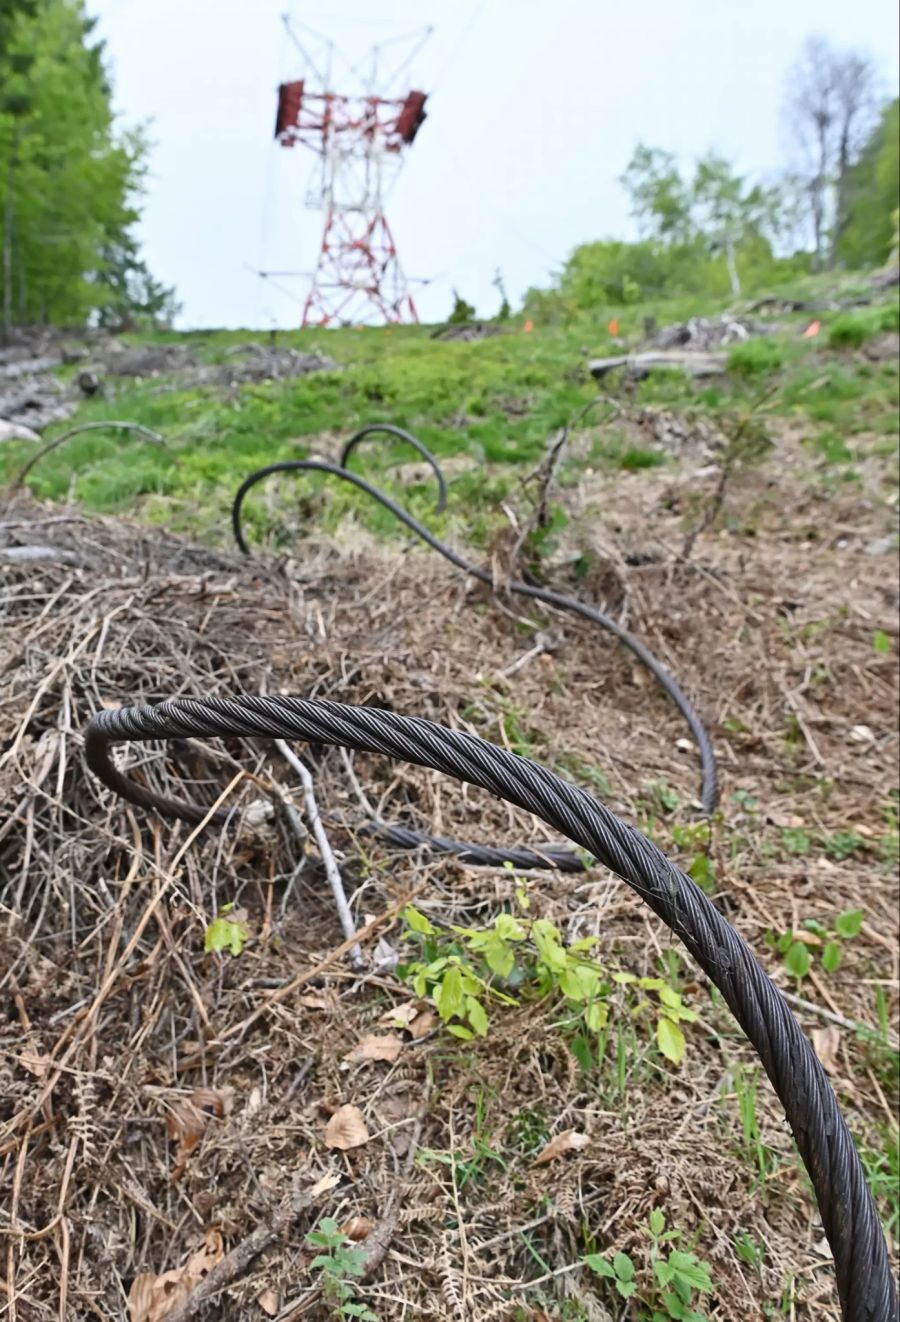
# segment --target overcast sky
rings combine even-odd
[[[403,37],[428,23],[435,29],[405,81],[430,93],[429,114],[386,207],[406,272],[432,283],[412,286],[423,320],[441,320],[449,310],[453,285],[485,315],[498,306],[492,281],[499,266],[513,302],[532,284],[539,284],[582,241],[635,233],[618,179],[638,139],[677,152],[687,163],[713,147],[753,177],[768,176],[784,161],[787,145],[780,109],[788,71],[806,36],[819,32],[835,45],[862,49],[876,61],[886,94],[895,94],[900,60],[895,0],[645,0],[629,5],[598,0],[322,0],[293,12],[358,62],[372,44]],[[281,21],[287,0],[87,0],[107,44],[117,110],[125,126],[148,121],[154,146],[141,236],[153,273],[178,289],[184,327],[298,325],[306,282],[300,278],[261,281],[255,270],[311,270],[317,252],[323,216],[303,207],[315,160],[309,151],[280,149],[272,140],[277,83],[303,71]],[[384,52],[384,64],[409,48],[400,43]]]

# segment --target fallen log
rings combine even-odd
[[[679,370],[698,377],[716,375],[725,372],[727,359],[724,353],[703,353],[659,350],[594,359],[589,362],[589,370],[596,379],[600,379],[612,371],[625,367],[632,375],[645,376],[651,368],[665,368]]]
[[[0,563],[47,562],[77,565],[81,564],[81,557],[71,550],[45,545],[18,545],[0,547]]]

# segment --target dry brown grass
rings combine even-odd
[[[767,1084],[760,1082],[757,1112],[769,1163],[762,1179],[744,1142],[732,1077],[755,1058],[704,982],[685,967],[686,999],[699,1012],[680,1071],[643,1046],[628,1059],[619,1090],[612,1043],[604,1068],[585,1076],[574,1061],[558,1003],[496,1012],[487,1041],[464,1045],[437,1031],[404,1040],[395,1062],[347,1062],[347,1053],[411,993],[387,967],[358,978],[340,956],[341,936],[314,849],[300,845],[281,814],[224,836],[149,819],[112,800],[82,767],[80,730],[97,707],[193,692],[290,691],[386,706],[457,725],[583,776],[594,767],[609,783],[608,803],[671,848],[670,823],[690,821],[698,774],[675,710],[619,648],[580,624],[552,619],[562,647],[503,677],[545,621],[513,602],[493,601],[423,552],[309,545],[293,564],[265,568],[119,523],[21,503],[7,510],[0,537],[68,549],[72,563],[3,567],[4,627],[0,639],[0,942],[5,1015],[0,1039],[1,1313],[22,1320],[123,1317],[134,1277],[174,1272],[199,1287],[198,1247],[226,1285],[207,1303],[160,1306],[159,1318],[329,1318],[305,1235],[323,1214],[353,1225],[369,1260],[360,1294],[380,1318],[612,1318],[596,1278],[578,1264],[588,1242],[647,1260],[641,1228],[655,1205],[693,1241],[714,1272],[709,1317],[737,1322],[781,1304],[797,1319],[837,1318],[827,1247],[791,1142]],[[847,1019],[873,1024],[876,986],[897,1032],[897,880],[881,858],[888,798],[897,783],[897,571],[891,552],[868,553],[891,526],[891,510],[864,488],[830,492],[793,478],[789,448],[778,464],[745,477],[728,498],[723,526],[702,536],[688,565],[675,564],[684,511],[715,479],[641,474],[616,480],[612,512],[607,483],[589,479],[571,493],[577,550],[593,549],[593,569],[577,590],[607,597],[670,665],[707,718],[722,762],[723,804],[713,843],[718,902],[784,986],[788,980],[765,935],[860,905],[867,919],[836,974],[806,980],[803,998]],[[310,749],[320,806],[345,822],[332,828],[360,926],[375,919],[365,951],[399,940],[401,907],[409,896],[437,922],[484,925],[510,901],[510,876],[388,851],[353,831],[363,814],[338,752]],[[491,843],[545,841],[539,822],[431,773],[357,756],[354,776],[383,817]],[[603,959],[650,974],[672,946],[668,931],[607,872],[533,878],[530,912],[552,918],[566,934],[601,933]],[[180,786],[211,805],[233,785],[227,803],[244,806],[294,789],[290,771],[268,747],[130,749],[127,759],[157,788]],[[898,1100],[889,1054],[840,1029],[831,1071],[853,1131],[877,1148]],[[251,940],[238,958],[203,954],[203,933],[220,906],[234,901],[246,911]],[[361,1109],[370,1139],[345,1153],[325,1145],[327,1118],[343,1103]],[[550,1136],[569,1128],[588,1134],[589,1145],[538,1167],[533,1158]],[[847,859],[830,858],[817,841],[851,829],[863,843]],[[659,811],[655,787],[664,779],[681,803],[672,818]],[[739,1258],[739,1234],[761,1246],[758,1270]],[[784,829],[808,832],[809,852],[786,852]],[[888,655],[872,649],[876,628],[892,637]]]

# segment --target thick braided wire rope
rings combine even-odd
[[[512,579],[507,585],[510,591],[584,618],[608,632],[627,648],[654,677],[669,696],[685,720],[699,750],[701,765],[701,804],[708,815],[714,811],[718,795],[716,759],[708,733],[685,693],[661,663],[643,643],[609,616],[579,600],[539,586]],[[433,549],[458,568],[490,587],[494,586],[491,575],[485,569],[471,563],[436,537],[388,495],[351,471],[319,460],[288,460],[266,466],[248,475],[235,495],[231,513],[234,536],[241,551],[249,556],[250,550],[242,530],[241,513],[244,500],[254,485],[275,473],[306,471],[323,473],[351,483],[377,501]]]
[[[389,434],[403,441],[417,451],[433,471],[438,488],[438,498],[435,509],[436,513],[441,514],[446,508],[447,494],[446,482],[441,468],[435,456],[415,435],[396,425],[387,423],[377,423],[368,425],[355,433],[346,443],[340,455],[339,465],[343,469],[347,468],[349,459],[353,452],[366,437],[373,434]]]
[[[88,431],[114,429],[137,433],[146,441],[167,448],[164,437],[152,429],[135,422],[116,420],[83,423],[71,428],[53,439],[32,455],[13,480],[13,487],[17,488],[23,485],[27,476],[37,463],[48,454],[76,435]]]
[[[374,820],[357,827],[361,834],[375,834],[382,842],[410,851],[423,847],[433,853],[454,855],[465,865],[487,867],[511,867],[519,871],[542,870],[556,870],[567,873],[578,873],[586,871],[589,863],[579,855],[556,844],[549,844],[542,850],[534,850],[518,847],[496,847],[460,841],[442,836],[435,836],[395,824]]]
[[[884,1237],[861,1163],[825,1072],[783,997],[745,943],[696,884],[643,835],[620,820],[601,803],[544,767],[464,732],[450,730],[425,719],[320,700],[245,695],[234,699],[186,699],[95,713],[85,730],[86,764],[103,783],[129,802],[195,822],[205,816],[202,807],[157,795],[133,781],[112,765],[110,745],[119,742],[196,737],[255,737],[296,739],[378,754],[442,772],[487,791],[542,818],[626,881],[679,937],[724,998],[758,1054],[782,1104],[814,1188],[825,1232],[832,1250],[843,1315],[847,1322],[898,1322],[900,1315]]]

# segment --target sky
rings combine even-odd
[[[297,326],[308,281],[306,275],[260,278],[258,271],[310,272],[318,254],[323,216],[305,205],[316,162],[311,151],[281,149],[272,138],[278,83],[303,74],[303,62],[281,19],[285,12],[330,40],[357,65],[375,43],[383,46],[383,68],[412,49],[414,34],[430,24],[434,31],[410,66],[407,83],[429,93],[428,117],[389,196],[386,212],[423,321],[446,318],[455,288],[485,316],[498,309],[497,269],[514,306],[530,285],[545,285],[577,244],[606,237],[635,237],[628,201],[618,181],[638,140],[675,152],[686,166],[711,148],[724,154],[752,179],[770,178],[787,162],[790,143],[781,111],[789,70],[807,36],[820,33],[837,47],[863,50],[874,60],[885,95],[894,95],[900,78],[900,42],[894,0],[647,0],[631,5],[594,0],[325,0],[289,10],[289,0],[86,0],[105,44],[121,126],[146,125],[153,145],[140,236],[151,271],[178,291],[181,328]],[[336,90],[353,82],[349,67],[335,56]],[[303,32],[312,54],[325,51]]]

